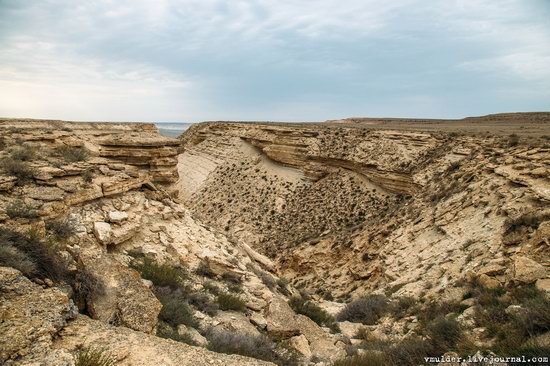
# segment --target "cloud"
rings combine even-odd
[[[209,119],[247,119],[318,120],[356,115],[390,115],[459,116],[513,109],[549,109],[550,92],[544,85],[549,83],[550,27],[547,21],[550,9],[542,0],[525,1],[515,0],[439,0],[428,2],[417,0],[384,1],[380,0],[320,0],[316,2],[281,0],[103,0],[76,3],[66,0],[2,0],[0,6],[0,115],[84,119],[196,120]],[[519,91],[514,98],[501,92],[509,89]]]

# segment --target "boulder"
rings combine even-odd
[[[51,347],[53,339],[61,328],[66,325],[67,321],[76,317],[77,311],[75,306],[65,293],[54,287],[46,289],[32,282],[15,269],[6,267],[0,267],[0,335],[0,364],[10,365],[43,361],[51,351]]]
[[[365,328],[365,325],[364,325],[360,323],[355,323],[347,321],[343,321],[345,322],[339,322],[338,324],[342,335],[350,339],[355,338],[356,335],[361,328]]]
[[[277,339],[288,339],[294,336],[300,335],[300,330],[294,319],[296,315],[285,300],[280,297],[273,297],[268,305],[266,313],[267,331],[269,335]]]
[[[140,231],[140,227],[139,223],[128,223],[120,227],[115,227],[111,232],[111,237],[110,244],[116,245],[122,243],[131,239]]]
[[[108,216],[109,222],[114,223],[122,222],[123,221],[128,219],[128,213],[123,211],[110,211],[109,213],[108,211]]]
[[[550,293],[550,278],[544,278],[546,279],[541,279],[537,280],[535,284],[536,288],[547,293]]]
[[[213,324],[214,328],[219,328],[228,331],[241,334],[246,334],[259,337],[260,333],[257,329],[248,319],[244,314],[237,312],[227,312],[219,312],[214,318]]]
[[[106,322],[124,326],[136,330],[148,333],[152,333],[156,327],[158,315],[162,306],[149,287],[141,281],[139,273],[120,264],[113,259],[110,254],[88,248],[82,251],[79,259],[85,271],[95,278],[102,286],[92,293],[87,300],[88,310],[92,317]]]
[[[188,327],[182,324],[181,324],[177,326],[177,331],[180,336],[185,336],[191,339],[197,346],[206,347],[208,344],[208,340],[197,331],[196,329]]]
[[[547,271],[544,266],[529,258],[524,256],[516,256],[513,267],[513,274],[512,278],[515,282],[528,283],[526,284],[532,283],[540,279],[547,277]]]
[[[288,344],[291,348],[295,350],[306,358],[308,359],[312,357],[312,353],[310,349],[308,340],[307,339],[304,335],[299,335],[301,336],[295,336],[289,339]]]
[[[111,233],[112,235],[111,225],[108,223],[100,221],[101,222],[94,222],[93,229],[94,234],[96,238],[101,244],[106,245],[111,243]]]
[[[343,348],[336,346],[332,337],[328,334],[311,319],[303,315],[296,315],[284,299],[275,295],[271,300],[266,311],[267,331],[269,335],[277,339],[289,339],[293,337],[302,335],[307,339],[312,355],[326,361],[333,361],[345,357],[346,353]]]

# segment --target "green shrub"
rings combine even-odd
[[[114,358],[107,352],[103,349],[99,348],[85,347],[78,351],[75,356],[75,366],[114,366],[116,362]]]
[[[391,309],[392,314],[395,318],[399,319],[409,314],[412,308],[417,304],[417,300],[411,297],[401,297],[397,299],[397,301],[392,304]]]
[[[10,152],[10,156],[13,160],[22,161],[31,161],[35,159],[37,154],[36,148],[33,147],[26,144],[24,144],[21,146],[12,148]]]
[[[456,319],[452,318],[438,317],[427,324],[427,332],[435,349],[440,351],[443,353],[455,348],[462,335],[462,331]]]
[[[277,362],[278,358],[275,352],[274,353],[275,345],[265,336],[255,336],[247,334],[241,334],[219,329],[210,329],[207,333],[208,345],[208,349],[215,352],[229,354],[237,354],[267,361]]]
[[[228,293],[220,293],[217,297],[217,302],[221,310],[227,311],[230,310],[242,312],[246,311],[246,304],[239,296]]]
[[[67,239],[72,236],[76,233],[76,226],[74,221],[66,218],[64,219],[50,220],[46,222],[46,230],[53,234],[57,239]]]
[[[81,269],[75,273],[71,284],[74,291],[73,298],[75,303],[79,309],[80,312],[87,313],[88,311],[87,305],[91,300],[93,296],[97,297],[105,294],[105,286],[103,282],[89,271],[84,269]]]
[[[192,313],[194,313],[190,306],[186,303],[184,298],[179,296],[168,297],[162,296],[159,299],[163,305],[163,306],[159,315],[159,319],[174,327],[183,324],[190,327],[196,328],[200,325]]]
[[[188,297],[189,304],[194,306],[201,311],[211,316],[215,316],[218,312],[219,308],[218,304],[212,299],[207,294],[198,292],[192,292]]]
[[[142,278],[152,281],[155,286],[165,287],[169,287],[173,289],[179,288],[184,286],[185,282],[188,278],[188,274],[183,268],[170,266],[170,265],[158,263],[148,257],[144,257],[141,262],[137,261],[131,265],[133,268],[140,272]]]
[[[23,184],[32,179],[34,175],[32,170],[28,163],[10,158],[5,158],[0,161],[0,167],[5,173],[9,175],[14,176],[18,179],[17,184]]]
[[[376,323],[380,317],[386,313],[389,309],[389,301],[384,295],[369,295],[368,296],[355,300],[348,304],[346,306],[337,316],[337,321],[344,321],[359,322],[368,325],[372,325]]]
[[[94,175],[93,173],[93,169],[89,168],[87,168],[82,172],[81,176],[85,183],[91,183],[93,179]]]
[[[9,244],[1,243],[0,246],[0,266],[12,267],[22,272],[25,276],[30,277],[34,276],[37,271],[37,266],[25,253]]]
[[[214,295],[218,295],[220,292],[220,288],[212,281],[207,281],[203,284],[203,288],[207,291]]]
[[[29,260],[35,264],[36,268],[34,275],[44,278],[49,278],[53,280],[69,280],[70,276],[64,262],[53,249],[41,241],[34,237],[30,237],[6,228],[0,227],[0,242],[4,246],[10,246],[23,253]]]
[[[89,155],[88,151],[84,148],[80,147],[62,146],[57,148],[56,147],[56,152],[67,162],[74,162],[85,161],[89,159]]]
[[[202,276],[206,277],[211,278],[215,277],[215,275],[211,270],[208,265],[201,261],[195,271],[196,274]]]
[[[427,341],[417,337],[410,337],[405,339],[404,339],[398,343],[392,345],[385,350],[385,353],[393,365],[406,366],[406,365],[413,366],[419,365],[424,363],[424,357],[434,354],[433,346]]]
[[[350,357],[334,362],[332,366],[393,366],[390,362],[382,352],[376,351],[368,351],[363,354]]]
[[[37,212],[30,206],[26,204],[21,200],[16,200],[6,206],[6,214],[12,219],[20,218],[33,219],[37,218],[38,216]]]
[[[332,316],[323,309],[316,304],[310,301],[305,300],[299,297],[294,297],[289,300],[290,307],[297,313],[304,315],[310,318],[316,323],[321,326],[325,326],[332,327],[335,320],[333,316]]]

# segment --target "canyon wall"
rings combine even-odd
[[[548,131],[549,120],[547,113],[542,120],[518,114],[512,126],[508,114],[494,135],[486,131],[492,127],[469,119],[456,125],[439,121],[439,128],[434,131],[387,121],[363,121],[311,124],[235,123],[212,122],[195,125],[181,137],[182,151],[179,157],[179,180],[177,184],[181,198],[197,216],[230,236],[244,241],[273,259],[278,266],[279,274],[294,280],[294,284],[313,293],[329,293],[338,297],[356,296],[373,291],[416,296],[460,296],[457,283],[477,274],[488,283],[506,284],[517,279],[525,260],[541,269],[538,278],[529,278],[542,286],[549,273],[548,239],[550,190],[548,137],[540,129]],[[522,136],[507,131],[526,131]],[[531,137],[534,128],[538,130],[538,137]],[[527,224],[529,217],[536,217],[533,224]],[[487,120],[498,125],[496,117]]]

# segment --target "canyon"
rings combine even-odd
[[[84,365],[85,358],[107,358],[115,365],[328,365],[355,364],[418,365],[426,355],[513,355],[527,352],[534,357],[545,356],[550,347],[550,113],[514,113],[450,120],[352,118],[319,123],[207,122],[195,124],[177,138],[162,137],[152,123],[95,123],[14,119],[0,120],[0,318],[0,363],[11,365]]]

